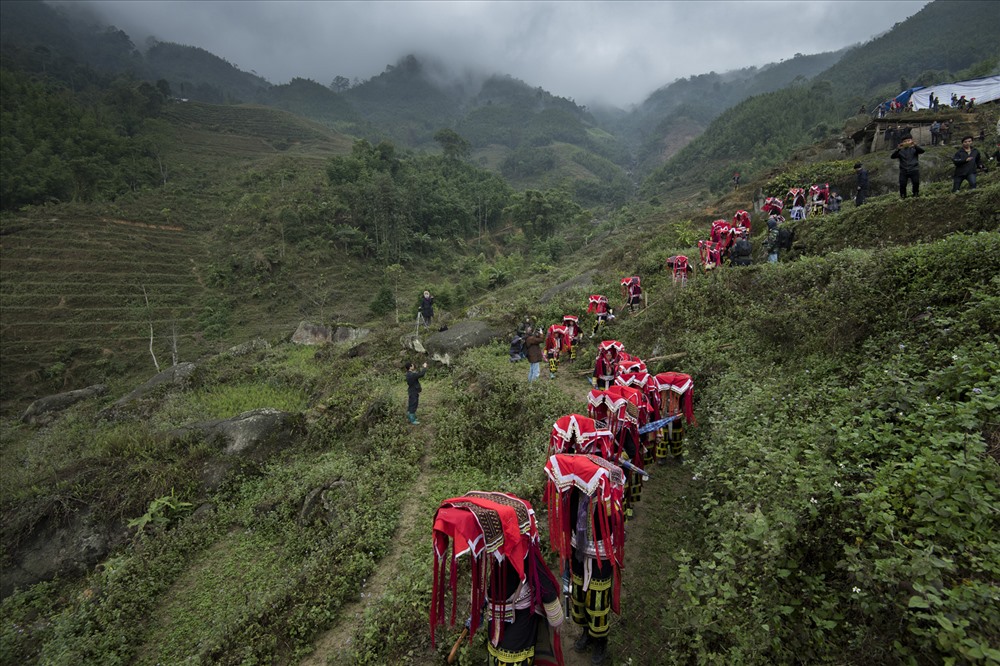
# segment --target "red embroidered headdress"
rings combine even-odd
[[[470,641],[482,621],[481,612],[487,596],[487,585],[494,568],[500,567],[506,558],[521,580],[529,580],[535,592],[537,609],[543,606],[536,577],[544,574],[535,567],[533,558],[526,558],[530,550],[539,548],[536,519],[530,503],[513,495],[496,492],[471,491],[464,496],[443,500],[435,515],[433,526],[434,573],[430,617],[431,640],[434,645],[436,625],[444,624],[446,599],[449,589],[452,597],[450,624],[454,626],[457,609],[457,559],[469,554],[472,588],[469,630]]]
[[[592,454],[608,458],[613,455],[615,444],[612,432],[606,428],[600,428],[594,419],[580,414],[571,414],[559,418],[554,424],[550,437],[549,454],[565,453]]]
[[[587,313],[595,313],[602,314],[607,312],[608,308],[608,302],[606,297],[602,295],[593,295],[589,296]]]
[[[676,398],[668,401],[669,405],[678,404],[678,409],[682,409],[688,424],[697,425],[693,412],[693,381],[690,375],[677,372],[668,372],[655,375],[655,382],[660,393],[669,392]]]

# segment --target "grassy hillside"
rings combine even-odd
[[[778,264],[696,273],[682,290],[663,268],[666,257],[679,252],[692,256],[709,220],[749,206],[753,190],[806,177],[810,166],[797,163],[719,199],[672,200],[620,209],[600,229],[600,245],[567,244],[529,271],[523,256],[498,259],[493,270],[509,269],[484,296],[470,292],[470,312],[504,330],[528,313],[545,323],[584,309],[588,293],[616,295],[619,275],[642,274],[650,307],[634,317],[621,317],[609,332],[640,356],[675,358],[652,363],[652,371],[681,370],[695,376],[699,428],[691,428],[686,465],[657,468],[630,527],[622,615],[612,619],[612,653],[637,664],[742,663],[989,663],[997,658],[1000,622],[995,606],[1000,493],[996,348],[1000,297],[1000,184],[992,171],[975,191],[953,195],[932,169],[920,200],[878,193],[865,207],[799,222],[795,249]],[[369,320],[355,302],[356,319],[374,331],[363,343],[299,348],[270,335],[274,347],[202,358],[188,384],[165,389],[116,421],[98,420],[97,413],[129,389],[119,380],[107,397],[77,404],[46,428],[0,419],[6,465],[2,477],[3,563],[9,566],[39,530],[75,524],[85,509],[96,523],[119,525],[147,515],[149,528],[125,530],[126,540],[99,568],[25,589],[3,600],[3,663],[233,663],[428,664],[444,658],[453,634],[431,650],[426,629],[431,560],[426,535],[439,499],[479,488],[512,491],[541,507],[541,465],[550,424],[561,414],[582,410],[594,341],[586,340],[576,365],[563,365],[556,380],[525,387],[523,365],[507,362],[504,342],[483,347],[429,373],[420,414],[424,430],[409,428],[402,417],[401,338],[412,330],[387,318]],[[292,128],[280,125],[244,135],[220,120],[222,110],[181,107],[174,131],[209,143],[177,143],[177,163],[215,151],[227,181],[210,181],[182,230],[81,218],[78,207],[56,207],[23,216],[4,220],[4,326],[17,293],[26,292],[37,323],[68,309],[67,325],[99,324],[85,310],[97,302],[69,293],[73,280],[103,299],[131,298],[130,307],[113,311],[121,328],[142,329],[146,309],[132,285],[145,276],[165,309],[187,307],[207,340],[211,325],[233,338],[293,327],[303,312],[287,301],[290,264],[329,275],[329,290],[349,293],[366,268],[318,246],[287,244],[284,259],[274,216],[252,211],[253,198],[320,187],[320,174],[290,167],[287,151],[318,168],[325,153],[306,135],[278,150]],[[202,420],[228,418],[262,406],[292,414],[292,434],[216,488],[205,484],[203,472],[227,461],[212,440],[172,440],[165,432]],[[400,288],[412,292],[434,264],[442,291],[475,264],[457,259],[446,267],[437,255],[414,261]],[[218,271],[221,262],[242,266],[215,287],[202,268],[186,273],[160,258],[170,252]],[[78,265],[58,286],[34,289],[39,265],[57,275]],[[596,269],[594,282],[541,294],[588,269]],[[118,205],[127,210],[154,210],[157,192]],[[461,650],[464,664],[485,658],[481,638]],[[893,166],[872,155],[874,179]],[[84,268],[116,276],[85,283]],[[115,328],[98,333],[125,346]],[[131,353],[150,364],[141,345]],[[232,243],[228,259],[218,241]]]
[[[137,125],[156,182],[97,198],[8,209],[0,220],[0,457],[0,664],[90,665],[119,664],[431,664],[443,662],[460,628],[441,629],[436,648],[428,641],[432,516],[441,500],[476,489],[509,491],[532,502],[548,546],[542,467],[551,424],[564,413],[583,412],[598,338],[581,341],[576,362],[561,362],[556,379],[527,384],[525,364],[508,362],[506,338],[471,349],[447,365],[431,362],[415,428],[405,420],[402,362],[426,358],[409,347],[416,294],[434,292],[439,324],[478,320],[504,333],[529,315],[545,326],[572,312],[588,329],[587,295],[606,293],[621,315],[605,330],[658,371],[691,373],[698,425],[688,428],[684,464],[655,466],[628,528],[620,615],[611,615],[611,651],[616,663],[648,666],[814,664],[1000,664],[1000,349],[1000,169],[981,175],[979,189],[950,193],[950,147],[927,149],[920,198],[898,199],[894,163],[883,150],[860,158],[872,173],[873,195],[866,205],[792,223],[797,241],[776,265],[762,262],[763,218],[754,216],[754,266],[694,272],[684,287],[674,282],[665,260],[680,253],[695,261],[711,220],[752,208],[754,195],[827,180],[849,194],[854,158],[838,154],[828,139],[850,127],[816,118],[835,93],[815,82],[788,92],[810,113],[774,113],[766,97],[749,99],[722,116],[741,119],[700,148],[694,142],[652,188],[612,210],[582,209],[568,198],[573,186],[628,188],[613,159],[555,139],[515,150],[497,140],[473,154],[499,169],[511,158],[518,169],[543,161],[546,192],[521,192],[456,156],[413,155],[386,143],[357,142],[286,112],[246,105],[170,104]],[[110,390],[56,413],[46,425],[19,421],[30,399],[99,382]],[[287,338],[301,320],[352,324],[362,339],[318,346],[292,345]],[[164,367],[176,360],[195,363],[190,375],[109,410],[153,373],[149,328],[156,357]],[[251,414],[280,416],[280,426],[247,448],[248,428],[227,441],[218,422]],[[632,316],[618,308],[621,276],[642,275],[648,306]],[[763,155],[738,191],[708,180]],[[482,633],[459,650],[459,664],[480,664],[487,658]],[[584,123],[566,125],[571,137],[609,146],[607,136]],[[995,127],[996,104],[964,117],[962,127]],[[563,627],[568,666],[590,661],[568,649],[579,629]],[[812,138],[804,146],[779,135],[785,124]]]
[[[359,317],[364,312],[345,291],[329,288],[329,283],[349,282],[357,264],[346,259],[320,272],[317,253],[294,243],[304,232],[286,227],[281,214],[297,194],[325,187],[324,165],[331,156],[350,152],[350,140],[287,113],[261,107],[217,106],[193,102],[171,104],[157,122],[161,159],[168,181],[155,189],[121,197],[112,203],[28,209],[3,218],[0,277],[3,314],[3,401],[5,409],[52,391],[155,370],[152,355],[165,367],[175,355],[187,361],[253,336],[280,336],[293,331],[299,317]],[[294,208],[300,225],[310,221],[304,204]],[[278,278],[285,298],[272,302]],[[153,354],[149,353],[150,323],[153,327]],[[282,193],[282,200],[271,202],[275,193]]]
[[[147,369],[154,371],[153,353],[164,368],[171,364],[175,345],[178,358],[198,357],[205,352],[204,330],[212,315],[205,284],[210,260],[203,235],[175,226],[150,224],[117,219],[71,216],[4,225],[3,231],[0,303],[4,314],[1,329],[4,343],[0,351],[4,368],[2,393],[7,401],[30,385],[44,391],[58,385],[67,388],[99,383],[144,358]],[[40,397],[38,392],[19,399]]]

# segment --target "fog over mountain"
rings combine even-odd
[[[278,85],[298,76],[328,85],[336,75],[365,80],[410,53],[441,59],[458,73],[467,68],[508,74],[580,103],[606,102],[621,106],[637,103],[652,91],[680,77],[776,62],[796,55],[832,51],[867,40],[919,11],[928,0],[820,0],[809,2],[760,1],[638,2],[417,2],[181,1],[76,0],[49,4],[89,9],[102,21],[125,30],[141,49],[149,37],[206,49],[246,71],[252,71]]]

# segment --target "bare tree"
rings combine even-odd
[[[161,370],[154,351],[154,334],[152,314],[147,293],[144,285],[142,285],[142,289],[147,310],[147,315],[149,323],[149,332],[150,334],[149,349],[156,370],[158,374]]]

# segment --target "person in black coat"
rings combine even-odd
[[[428,327],[431,325],[431,321],[433,317],[433,303],[434,299],[430,292],[425,290],[420,305],[420,313],[425,323]]]
[[[963,180],[968,181],[971,190],[976,188],[976,175],[978,169],[984,169],[985,165],[979,151],[973,147],[973,137],[970,135],[963,137],[961,147],[952,158],[955,168],[953,179],[953,192],[958,192]]]
[[[420,394],[422,389],[420,379],[425,375],[428,364],[424,362],[421,370],[417,372],[415,363],[409,362],[406,367],[406,380],[408,388],[407,420],[414,425],[420,425],[416,417]]]
[[[899,144],[898,148],[890,154],[890,158],[899,160],[899,185],[901,198],[907,198],[907,182],[912,182],[912,193],[914,197],[919,196],[919,155],[925,153],[924,149],[917,145],[912,138],[907,138]]]

